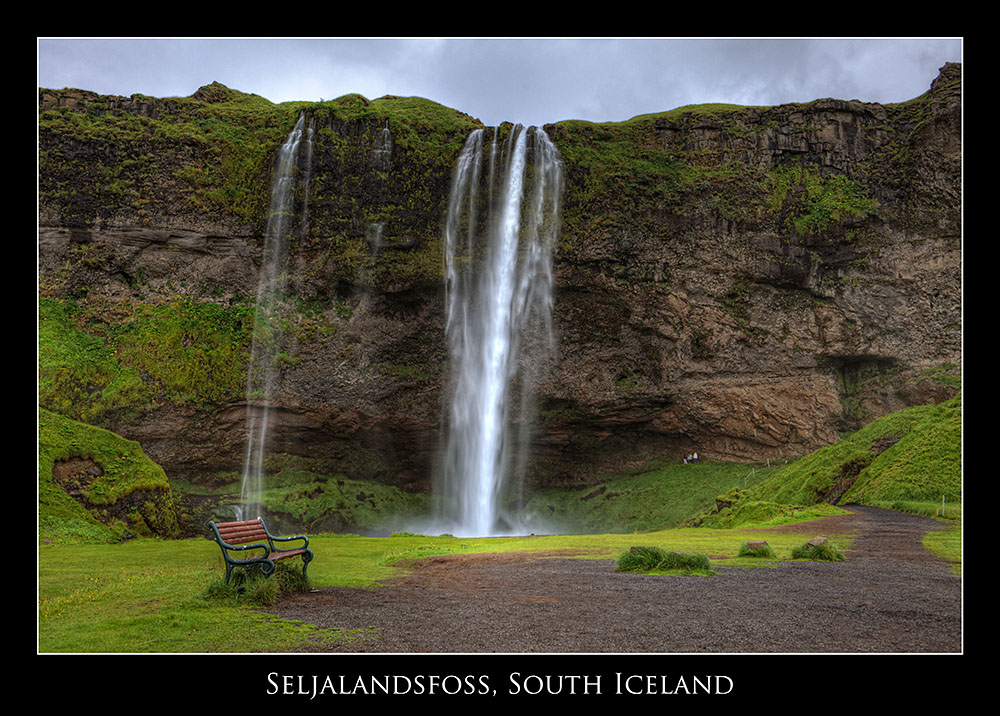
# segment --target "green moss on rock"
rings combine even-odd
[[[169,482],[163,470],[144,454],[139,444],[103,429],[81,423],[42,409],[39,413],[39,538],[43,540],[67,540],[113,542],[132,536],[174,537],[178,532],[178,519]]]
[[[253,326],[253,308],[243,305],[226,306],[174,296],[157,303],[129,302],[110,307],[98,301],[77,302],[43,298],[39,300],[39,402],[42,407],[88,423],[99,424],[111,416],[140,416],[167,402],[209,407],[244,395],[248,353]]]

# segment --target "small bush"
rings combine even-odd
[[[711,573],[709,559],[704,555],[693,554],[681,552],[668,551],[658,547],[635,546],[619,555],[617,572],[651,572],[680,571],[688,573]]]
[[[222,578],[214,579],[206,588],[204,595],[205,599],[226,600],[236,603],[264,607],[274,606],[281,594],[309,591],[311,585],[307,577],[303,577],[301,570],[279,562],[270,577],[264,577],[259,568],[254,566],[249,573],[241,568],[233,568],[228,584]]]
[[[826,561],[842,561],[845,559],[843,555],[828,543],[814,544],[807,543],[793,549],[791,555],[793,559],[823,560]]]
[[[280,588],[280,593],[306,592],[311,589],[311,584],[307,576],[303,576],[301,569],[296,567],[293,559],[293,564],[287,565],[279,562],[274,573],[270,579],[277,582]]]
[[[745,542],[741,546],[738,553],[738,557],[765,558],[776,559],[777,555],[767,542],[762,545],[756,545],[752,546]]]

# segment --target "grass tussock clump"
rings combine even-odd
[[[302,575],[301,571],[285,564],[278,563],[272,576],[265,577],[257,566],[248,572],[243,569],[234,569],[227,584],[222,578],[214,579],[206,588],[204,594],[205,600],[220,601],[262,607],[273,607],[282,594],[310,591],[311,585],[308,578]]]
[[[827,561],[844,561],[844,556],[834,547],[825,540],[810,540],[810,541],[793,549],[791,555],[793,559],[801,559]]]
[[[746,542],[742,543],[738,553],[738,557],[777,559],[777,556],[772,547],[765,542],[761,541],[755,541],[753,542]]]
[[[688,574],[713,574],[708,557],[704,555],[673,551],[668,551],[662,548],[653,546],[635,546],[619,555],[617,571],[635,573],[669,573],[678,572]]]

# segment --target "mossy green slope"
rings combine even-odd
[[[675,528],[713,505],[719,492],[736,485],[754,485],[776,471],[777,467],[759,467],[738,463],[710,463],[688,464],[671,463],[658,466],[654,464],[636,474],[610,476],[598,484],[582,489],[545,489],[531,496],[521,514],[527,521],[538,523],[558,532],[617,533]]]
[[[856,502],[864,504],[882,504],[899,501],[938,501],[943,497],[949,502],[959,502],[961,498],[962,433],[961,396],[936,406],[922,406],[923,410],[915,410],[907,430],[894,445],[890,447],[868,466],[842,498],[842,502]]]
[[[961,394],[941,404],[915,406],[878,419],[835,444],[816,451],[788,465],[758,485],[745,490],[736,490],[718,499],[722,508],[699,517],[699,524],[716,527],[733,527],[750,522],[758,523],[761,514],[835,501],[841,504],[854,503],[934,514],[943,497],[946,503],[960,503],[962,483]]]
[[[162,468],[147,457],[138,444],[106,430],[72,420],[40,408],[38,431],[38,536],[39,540],[117,542],[129,534],[148,537],[168,537],[177,535],[177,514],[168,480]],[[78,459],[85,468],[65,477],[61,486],[53,475],[58,462]]]
[[[426,516],[430,507],[430,495],[423,493],[407,493],[394,486],[347,478],[342,475],[326,476],[293,466],[265,476],[262,503],[266,513],[265,521],[289,525],[291,529],[309,533],[326,532],[341,533],[345,532],[380,533],[396,528],[401,528]]]
[[[39,298],[38,350],[39,364],[39,404],[44,408],[92,424],[101,424],[112,416],[125,419],[137,417],[167,402],[180,405],[211,406],[241,397],[245,390],[247,358],[253,326],[253,307],[246,304],[220,305],[179,296],[111,305],[98,301],[80,301]]]

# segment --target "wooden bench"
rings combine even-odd
[[[274,572],[276,561],[301,554],[303,565],[302,574],[305,578],[308,564],[313,558],[313,553],[308,547],[308,537],[301,535],[281,537],[271,535],[260,517],[255,520],[217,523],[211,520],[208,525],[221,549],[226,565],[225,583],[228,582],[233,568],[238,566],[244,568],[248,574],[255,566],[259,566],[264,576],[268,577]],[[303,543],[302,547],[283,549],[275,546],[275,542],[288,542],[302,539]],[[244,558],[234,558],[230,552],[241,552],[261,549],[261,554]]]

